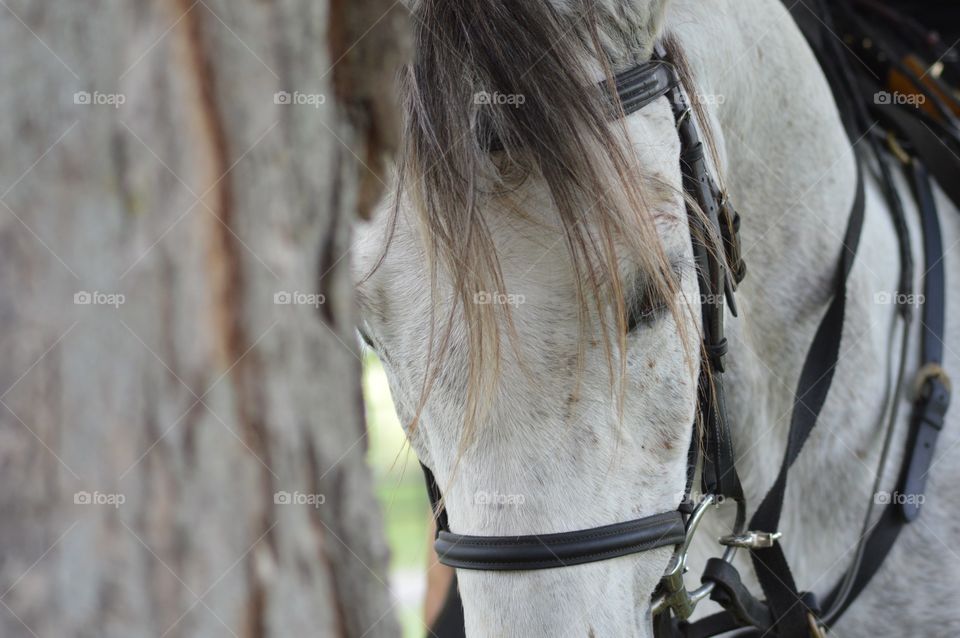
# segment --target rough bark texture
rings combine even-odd
[[[366,448],[347,254],[352,217],[368,209],[381,186],[375,173],[396,139],[390,93],[384,90],[408,48],[403,6],[379,0],[71,0],[67,2],[5,1],[0,10],[0,234],[0,637],[274,636],[390,636],[399,634],[386,584],[387,552],[364,458]]]

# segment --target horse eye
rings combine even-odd
[[[643,286],[627,303],[627,328],[628,334],[634,332],[639,326],[644,325],[648,326],[654,323],[662,314],[666,307],[665,302],[657,297],[649,287]]]
[[[376,350],[371,339],[364,331],[358,329],[357,332],[364,344],[372,350]]]
[[[638,278],[633,285],[633,293],[626,301],[627,323],[627,334],[633,333],[640,326],[651,326],[663,316],[668,307],[668,299],[664,298],[659,290],[648,281]],[[666,289],[679,291],[683,277],[683,259],[676,257],[670,260],[669,282],[667,282]]]

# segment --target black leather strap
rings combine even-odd
[[[711,594],[711,599],[719,604],[733,616],[735,627],[754,627],[762,631],[767,631],[775,623],[768,606],[754,597],[742,582],[739,572],[733,565],[719,558],[710,558],[707,563],[702,578],[702,582],[712,582],[716,584]]]
[[[950,389],[939,376],[934,375],[925,379],[915,400],[911,423],[911,432],[900,480],[896,489],[870,532],[861,561],[853,567],[856,571],[851,589],[843,599],[839,599],[843,582],[830,593],[824,604],[830,622],[836,622],[870,582],[888,555],[905,526],[919,515],[923,502],[924,491],[936,441],[943,426],[945,413],[950,401]],[[921,370],[931,370],[942,361],[945,322],[946,287],[943,248],[937,208],[929,175],[920,163],[914,159],[908,167],[920,213],[924,247],[924,295],[922,305]]]
[[[907,521],[914,521],[919,515],[935,445],[944,424],[945,415],[950,403],[951,390],[945,377],[940,374],[943,357],[945,329],[946,277],[942,241],[937,208],[930,179],[924,167],[917,162],[912,163],[912,179],[921,217],[925,258],[924,293],[922,307],[921,344],[922,364],[913,413],[913,439],[908,448],[910,452],[906,466],[899,501],[901,513]]]
[[[430,500],[432,513],[435,521],[435,538],[440,535],[440,531],[449,530],[449,525],[446,511],[442,503],[442,493],[431,470],[426,465],[421,462],[420,465],[423,472],[428,494]]]
[[[675,86],[668,94],[681,142],[680,164],[685,192],[693,198],[699,210],[688,208],[688,217],[700,291],[704,357],[699,385],[699,415],[703,422],[702,440],[697,436],[700,428],[694,428],[692,465],[695,469],[702,441],[703,452],[701,476],[703,493],[720,495],[742,504],[744,500],[742,488],[737,470],[727,414],[723,382],[724,358],[728,351],[724,328],[725,300],[736,312],[732,292],[746,274],[739,248],[739,217],[726,201],[708,169],[705,151],[689,104],[680,86]],[[661,58],[666,57],[663,49],[658,47],[656,53]],[[742,517],[736,521],[737,532],[742,526]],[[727,263],[722,262],[720,255],[726,255]],[[741,506],[737,511],[741,514],[746,510]]]
[[[779,543],[770,548],[753,550],[751,554],[757,575],[766,596],[766,601],[757,600],[742,584],[739,573],[733,566],[719,559],[709,560],[702,580],[716,583],[710,598],[724,607],[725,611],[692,623],[662,624],[657,637],[680,636],[687,638],[702,638],[719,635],[738,627],[753,627],[756,631],[752,635],[774,635],[780,638],[807,638],[810,632],[808,614],[820,615],[814,595],[799,591]],[[862,169],[858,161],[857,190],[846,233],[836,276],[834,297],[818,328],[806,358],[796,393],[787,447],[778,477],[747,526],[752,530],[777,531],[789,470],[816,424],[831,384],[838,357],[844,321],[846,300],[846,283],[852,268],[862,229],[865,212],[865,190]]]
[[[435,546],[440,562],[449,566],[468,569],[502,571],[548,569],[599,561],[667,546],[674,546],[684,541],[685,529],[683,517],[677,510],[636,520],[579,531],[538,535],[510,536],[467,536],[440,530]]]
[[[598,88],[606,95],[610,97],[614,117],[627,116],[636,112],[658,99],[670,93],[679,83],[672,64],[660,59],[654,59],[616,75],[614,81],[615,97],[611,95],[606,84],[602,82]],[[481,118],[478,126],[480,141],[491,151],[503,151],[503,144],[489,129],[488,123]]]
[[[858,162],[858,179],[855,201],[843,243],[833,298],[819,326],[807,354],[797,387],[785,453],[778,476],[751,519],[748,526],[750,530],[777,531],[780,520],[789,471],[817,423],[830,388],[839,357],[847,299],[846,284],[852,269],[862,230],[865,210],[865,193],[862,171]],[[778,638],[807,638],[809,632],[807,616],[810,611],[804,605],[781,546],[777,542],[771,547],[751,550],[751,559],[773,615]]]
[[[910,143],[912,151],[918,155],[929,172],[936,178],[938,183],[951,200],[960,207],[960,145],[954,144],[949,136],[938,132],[940,127],[929,121],[922,113],[908,114],[901,107],[894,105],[876,105],[873,111],[885,123],[896,130]]]
[[[625,115],[629,115],[642,109],[657,99],[666,95],[679,84],[671,65],[663,60],[655,59],[617,75],[615,79],[615,87]]]

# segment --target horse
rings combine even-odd
[[[393,174],[394,194],[357,233],[353,256],[362,339],[381,357],[409,443],[436,480],[451,530],[477,536],[552,534],[603,526],[676,509],[684,498],[701,380],[701,303],[674,114],[664,98],[618,120],[594,88],[650,58],[660,42],[683,67],[685,91],[696,99],[698,127],[708,144],[711,169],[739,210],[742,251],[749,272],[736,291],[737,317],[727,307],[726,407],[745,503],[755,509],[780,471],[803,361],[831,299],[847,221],[858,194],[857,139],[849,139],[823,71],[786,7],[778,0],[492,0],[418,0],[411,5],[416,57],[401,79],[406,131]],[[796,581],[806,590],[823,594],[832,588],[854,558],[884,449],[883,418],[898,406],[889,458],[899,461],[905,453],[911,398],[890,380],[901,361],[917,362],[920,344],[916,329],[897,347],[902,321],[893,303],[900,271],[898,234],[875,174],[863,174],[866,202],[860,246],[850,273],[840,353],[819,422],[791,471],[778,532]],[[672,555],[670,546],[560,569],[457,572],[467,636],[652,636],[653,597]],[[948,416],[930,469],[922,517],[905,529],[868,587],[830,630],[839,637],[960,635],[960,615],[952,598],[960,585],[960,508],[957,413]],[[705,517],[688,561],[692,575],[717,551],[716,538],[729,533],[733,513],[721,507]],[[960,273],[960,216],[937,187],[946,273]],[[947,294],[943,368],[960,370],[960,296]],[[903,198],[913,255],[922,254],[916,204]],[[749,560],[735,560],[749,589],[758,587]],[[877,484],[895,485],[898,463],[888,463]],[[896,174],[897,189],[910,191],[904,177]]]

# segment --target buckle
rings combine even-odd
[[[916,376],[913,388],[913,398],[917,401],[930,399],[935,393],[934,382],[938,382],[943,386],[948,396],[952,391],[952,382],[950,376],[939,363],[928,363],[921,367]]]
[[[810,638],[827,638],[826,629],[824,626],[816,617],[812,612],[808,612],[807,616],[808,620],[808,625],[810,632]]]
[[[743,260],[739,233],[740,227],[740,215],[729,202],[727,194],[724,190],[719,197],[718,205],[720,220],[720,228],[727,260],[730,271],[731,286],[734,291],[746,276],[746,265]]]
[[[943,427],[946,413],[949,408],[952,390],[952,383],[950,377],[939,363],[929,363],[920,368],[913,387],[915,406],[922,421],[939,431]]]
[[[718,542],[722,545],[729,547],[733,547],[749,549],[760,549],[773,547],[776,541],[782,537],[782,533],[778,532],[768,532],[748,531],[743,533],[721,537]]]
[[[910,166],[912,162],[912,159],[910,155],[902,146],[892,131],[888,131],[886,138],[887,146],[890,151],[900,162],[906,166]]]

